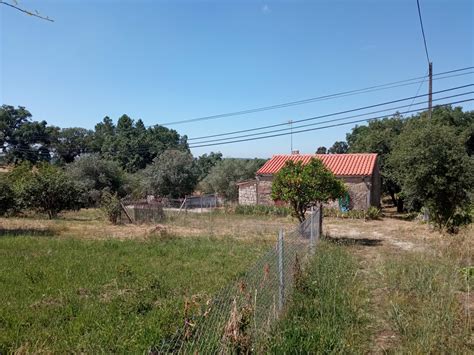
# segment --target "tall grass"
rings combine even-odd
[[[470,331],[468,321],[463,315],[460,293],[466,286],[466,280],[453,258],[445,256],[416,253],[409,254],[393,258],[386,262],[384,269],[384,281],[388,288],[388,301],[389,307],[387,311],[392,328],[398,333],[399,338],[397,350],[404,353],[467,353],[474,349],[468,347]]]
[[[362,286],[357,270],[357,262],[347,251],[344,247],[332,245],[327,242],[318,244],[318,250],[308,266],[299,288],[296,290],[286,315],[276,329],[274,335],[269,341],[269,350],[274,353],[346,353],[363,352],[371,336],[367,330],[368,322],[367,318],[368,290]]]
[[[250,263],[266,248],[260,244],[243,243],[233,240],[218,240],[207,238],[179,238],[165,235],[152,238],[145,241],[87,240],[41,236],[0,236],[0,353],[19,352],[30,352],[143,353],[152,345],[159,344],[163,338],[171,335],[177,327],[182,325],[185,299],[195,295],[204,301],[225,283],[247,268]]]

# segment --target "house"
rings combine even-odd
[[[300,161],[304,164],[308,163],[312,158],[320,159],[323,163],[335,176],[343,181],[348,189],[348,196],[338,201],[333,201],[328,204],[332,207],[366,210],[371,206],[379,207],[381,195],[381,182],[378,158],[377,154],[367,153],[359,154],[305,154],[275,155],[269,160],[257,171],[255,179],[243,181],[238,183],[239,193],[239,204],[246,205],[274,205],[275,203],[271,197],[271,189],[273,177],[285,164],[289,160]]]

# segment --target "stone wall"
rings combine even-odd
[[[264,205],[271,206],[276,205],[271,197],[272,181],[272,179],[259,179],[258,182],[258,187],[257,189],[258,193],[257,200],[259,205]]]
[[[341,178],[348,188],[350,199],[350,209],[361,209],[366,210],[370,205],[370,201],[369,192],[372,184],[368,181],[364,181],[363,177],[351,177],[347,178]],[[276,204],[271,197],[272,177],[266,177],[259,177],[256,191],[258,191],[258,196],[254,199],[242,198],[243,204],[257,204],[271,206]],[[239,203],[241,203],[241,194],[247,196],[246,187],[239,186]],[[332,201],[326,205],[327,207],[339,208],[338,201]]]
[[[238,184],[239,188],[239,204],[242,205],[256,205],[257,203],[257,180],[250,180],[252,181],[243,182]]]

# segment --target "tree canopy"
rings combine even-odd
[[[342,197],[346,191],[344,184],[334,176],[334,174],[326,168],[320,160],[313,158],[308,164],[304,164],[300,161],[295,162],[290,160],[286,162],[284,167],[275,175],[272,185],[272,199],[288,202],[292,208],[293,214],[300,222],[305,220],[306,211],[312,206]]]
[[[266,160],[260,159],[237,159],[227,158],[220,161],[211,169],[209,173],[200,184],[200,189],[206,193],[218,193],[225,198],[234,201],[238,199],[238,188],[236,184],[237,182],[255,177],[255,174],[260,167],[264,164]]]
[[[388,160],[390,166],[395,167],[394,176],[401,188],[401,192],[410,210],[419,210],[422,206],[427,207],[431,218],[439,228],[449,227],[456,213],[470,205],[470,196],[473,191],[474,183],[474,160],[468,155],[465,144],[465,137],[459,135],[456,127],[444,124],[445,121],[436,119],[432,120],[425,118],[408,122],[395,141],[394,148]]]
[[[169,149],[162,154],[157,158],[144,170],[144,175],[147,182],[148,192],[155,195],[173,198],[179,198],[184,196],[193,192],[197,182],[197,176],[193,158],[190,152],[179,150]]]

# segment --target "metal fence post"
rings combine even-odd
[[[314,217],[315,211],[314,213],[314,208],[312,205],[311,209],[310,220],[310,252],[313,253],[314,253],[315,240],[314,239],[314,223],[315,219]]]
[[[284,236],[283,229],[280,229],[279,233],[278,244],[278,259],[279,281],[279,310],[282,310],[284,302],[284,280],[283,267],[284,249],[283,251],[284,245]]]

